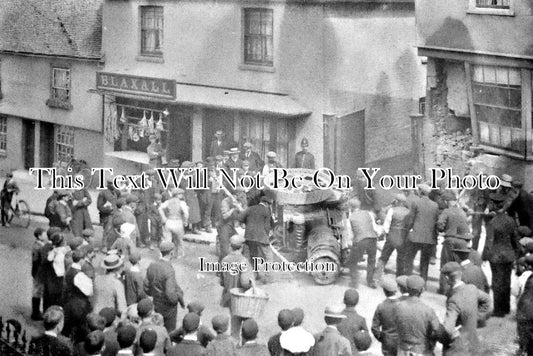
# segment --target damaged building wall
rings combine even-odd
[[[464,174],[466,161],[472,157],[470,150],[472,139],[464,63],[460,62],[447,61],[433,58],[428,58],[427,81],[427,119],[424,124],[424,140],[421,144],[426,168],[441,166],[450,167],[459,174]]]

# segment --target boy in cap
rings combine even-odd
[[[335,355],[350,356],[352,355],[350,341],[339,332],[338,328],[338,324],[346,318],[346,315],[344,315],[342,306],[338,305],[339,306],[328,306],[325,308],[324,317],[327,327],[320,333],[315,335],[315,345],[311,352],[311,356]]]
[[[205,348],[201,345],[197,338],[196,332],[198,328],[200,321],[200,317],[195,313],[187,313],[183,319],[182,326],[184,333],[184,337],[182,341],[174,346],[167,352],[167,356],[204,356],[205,352]]]
[[[374,314],[371,329],[374,336],[382,345],[382,352],[384,356],[394,356],[397,354],[398,342],[398,336],[395,317],[396,311],[399,301],[397,294],[397,284],[395,279],[392,276],[386,275],[381,278],[380,284],[386,297],[386,299],[378,305]]]
[[[150,329],[145,329],[141,334],[139,340],[139,347],[141,351],[141,355],[146,356],[158,356],[158,354],[154,352],[155,347],[158,338],[157,334],[154,330]]]
[[[122,325],[118,327],[117,332],[117,341],[120,348],[117,355],[134,356],[132,348],[136,337],[136,330],[134,326],[126,324],[127,325]]]
[[[252,286],[253,272],[247,258],[242,255],[243,246],[245,241],[241,235],[235,235],[230,238],[230,246],[232,251],[221,261],[221,264],[229,266],[236,265],[243,265],[247,266],[243,270],[239,270],[237,274],[232,274],[228,272],[222,272],[220,275],[220,282],[223,288],[220,306],[230,308],[230,315],[231,313],[231,297],[230,290],[233,288],[239,288],[248,289]],[[238,339],[243,318],[235,315],[231,315],[231,335],[234,339]]]
[[[275,334],[275,335],[271,336],[267,344],[269,352],[271,356],[282,356],[284,353],[280,343],[280,338],[282,334],[283,334],[292,327],[294,320],[294,316],[291,310],[283,309],[278,314],[278,324],[282,331]]]
[[[144,291],[143,283],[144,279],[143,274],[140,269],[140,265],[141,257],[140,251],[136,250],[129,255],[130,266],[125,270],[124,275],[124,282],[126,302],[128,306],[134,304],[138,302],[146,297],[146,293]]]
[[[270,354],[266,345],[260,344],[256,340],[258,332],[258,323],[253,319],[251,318],[246,320],[242,323],[242,327],[241,334],[242,343],[241,347],[237,348],[236,352],[236,356],[269,356]]]
[[[134,350],[134,354],[139,356],[144,354],[140,351],[142,350],[141,339],[143,333],[148,330],[153,330],[156,334],[156,342],[152,350],[153,354],[156,356],[164,356],[166,351],[170,349],[171,343],[167,330],[162,326],[156,324],[153,319],[154,311],[154,304],[148,297],[138,302],[137,307],[138,316],[141,318],[141,324],[137,332],[137,337]]]
[[[175,246],[172,242],[163,242],[160,246],[161,256],[159,260],[151,263],[147,270],[146,276],[144,280],[144,290],[146,294],[153,297],[155,311],[163,315],[165,328],[169,331],[173,331],[176,327],[177,307],[179,303],[183,308],[185,305],[183,298],[183,292],[177,283],[174,269],[170,261],[172,257]]]
[[[38,272],[41,267],[41,261],[40,252],[43,246],[49,242],[48,237],[46,230],[39,227],[34,230],[34,234],[35,240],[32,246],[32,263],[31,274],[33,279],[32,292],[32,312],[31,316],[32,320],[42,320],[42,316],[40,309],[41,300],[43,296],[44,288],[44,284],[41,278],[41,273]]]
[[[359,301],[359,293],[354,289],[347,289],[344,294],[344,302],[345,306],[343,313],[346,317],[336,326],[341,335],[345,337],[350,341],[351,349],[353,354],[357,354],[357,350],[353,337],[355,333],[361,330],[364,330],[368,332],[367,324],[364,318],[358,314],[355,308]]]
[[[228,334],[226,333],[228,329],[229,325],[229,317],[225,315],[218,315],[212,318],[212,326],[215,331],[217,335],[207,346],[205,356],[234,356],[236,351],[235,345]]]
[[[407,278],[406,285],[409,295],[405,300],[399,302],[396,311],[395,317],[398,335],[398,356],[405,356],[414,354],[427,355],[433,355],[436,340],[440,337],[440,323],[433,309],[425,304],[420,300],[420,296],[424,290],[425,280],[421,277],[417,275],[412,275]]]
[[[473,285],[464,283],[461,278],[462,274],[461,266],[456,262],[448,262],[442,270],[450,289],[446,304],[446,314],[443,324],[444,333],[448,340],[443,343],[443,347],[444,355],[481,355],[479,340],[477,333],[478,315],[488,313],[490,306],[490,298],[488,294],[480,290]]]

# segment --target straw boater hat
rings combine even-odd
[[[326,307],[324,312],[324,316],[336,319],[345,319],[347,316],[343,314],[344,306],[340,305],[332,305]]]
[[[214,134],[214,136],[219,137],[221,137],[225,135],[223,131],[221,130],[217,130]]]
[[[266,155],[267,158],[276,158],[277,156],[277,154],[275,152],[271,151],[269,151]]]
[[[250,142],[245,142],[243,145],[244,148],[252,148],[253,146],[254,145]]]
[[[503,174],[501,178],[500,179],[500,185],[504,187],[512,187],[513,180],[511,176],[507,174]]]
[[[109,270],[114,269],[119,267],[123,264],[123,260],[119,256],[115,254],[110,254],[112,255],[107,255],[104,259],[101,264],[101,267],[107,270]]]
[[[228,151],[230,155],[239,154],[240,152],[241,151],[237,148],[236,147],[232,148]]]
[[[126,223],[128,222],[124,223],[120,226],[120,235],[121,237],[130,238],[132,233],[135,231],[135,225],[130,223]]]

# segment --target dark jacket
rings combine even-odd
[[[320,333],[315,335],[315,345],[312,350],[311,356],[352,356],[350,341],[346,337],[342,336],[340,332],[336,329],[331,327],[327,327],[324,331]]]
[[[209,328],[204,325],[199,325],[198,329],[196,333],[198,341],[205,348],[216,336],[211,332]],[[175,343],[179,343],[182,341],[185,334],[183,329],[184,328],[180,327],[169,334],[170,340]]]
[[[485,246],[482,254],[483,260],[487,260],[492,263],[511,263],[515,261],[519,253],[519,245],[518,243],[519,237],[516,224],[512,218],[505,213],[497,213],[497,215],[492,218],[488,225],[487,230]]]
[[[142,272],[138,271],[132,271],[131,269],[127,269],[124,273],[124,278],[125,294],[127,305],[135,304],[146,297],[146,294],[143,287],[143,280],[144,280]]]
[[[73,351],[71,347],[67,342],[67,341],[60,337],[56,337],[44,334],[42,336],[32,339],[30,347],[30,350],[32,350],[32,354],[43,356],[73,356]]]
[[[437,236],[436,225],[439,211],[438,210],[438,204],[430,200],[427,196],[423,196],[418,200],[413,202],[412,208],[408,217],[406,225],[408,229],[412,229],[408,235],[408,239],[412,242],[417,243],[432,244],[436,244],[437,240]]]
[[[364,318],[358,314],[354,308],[346,308],[342,313],[348,317],[344,319],[336,326],[341,335],[348,339],[350,343],[351,349],[353,355],[357,355],[358,351],[355,345],[354,337],[357,332],[363,330],[368,332],[367,324]]]
[[[237,356],[270,356],[270,354],[266,345],[261,344],[254,342],[250,343],[247,343],[239,348],[237,348],[236,353]]]
[[[467,217],[463,210],[455,206],[447,208],[439,215],[437,225],[438,231],[443,232],[445,237],[460,237],[464,235],[470,231],[467,220]]]
[[[443,347],[443,355],[447,356],[458,355],[478,355],[481,353],[477,331],[478,313],[488,313],[490,306],[490,298],[488,294],[476,288],[474,285],[462,283],[450,291],[446,306],[446,315],[443,324],[444,331],[450,342],[444,342]],[[459,334],[456,338],[452,338],[458,326],[462,326],[459,330]]]
[[[435,346],[435,341],[440,337],[440,323],[433,309],[426,305],[417,297],[410,296],[398,303],[396,315],[396,321],[398,336],[398,350],[410,351],[414,353],[425,355],[433,355],[433,351]]]
[[[154,307],[155,311],[165,315],[160,310],[166,310],[170,307],[175,307],[179,303],[184,307],[183,292],[176,280],[175,272],[170,262],[162,259],[151,263],[147,270],[146,276],[144,280],[144,292],[148,295],[153,297]]]
[[[273,224],[270,207],[261,203],[256,205],[248,207],[241,216],[241,220],[246,224],[245,235],[246,241],[252,241],[267,244],[269,243],[269,234],[272,228]]]
[[[462,265],[463,274],[462,275],[462,279],[464,283],[469,284],[475,285],[479,290],[489,293],[490,287],[487,279],[483,271],[480,266],[478,266],[469,260],[465,260],[469,263]]]
[[[97,201],[97,208],[101,217],[103,216],[107,216],[111,215],[116,208],[117,194],[114,190],[107,189],[102,191],[98,194]],[[110,202],[111,206],[105,206],[106,202]]]
[[[511,216],[517,215],[521,226],[526,226],[533,230],[533,196],[529,193],[523,189],[520,189],[517,196],[511,204],[508,211]]]
[[[315,169],[315,162],[314,155],[309,152],[300,151],[296,153],[295,158],[295,168]]]
[[[207,345],[206,350],[206,356],[235,356],[236,352],[236,347],[229,335],[223,334],[219,334]]]
[[[373,334],[382,345],[382,352],[386,355],[396,355],[398,346],[398,336],[396,324],[396,309],[399,302],[398,298],[393,299],[387,298],[386,300],[379,304],[374,314],[371,330]]]
[[[205,355],[205,348],[197,341],[188,340],[184,340],[170,348],[170,350],[165,354],[168,356],[201,356]]]
[[[252,151],[248,157],[247,156],[246,152],[243,153],[241,157],[240,157],[242,161],[247,160],[249,161],[250,167],[249,165],[249,170],[255,172],[259,172],[263,167],[264,163],[257,152]]]

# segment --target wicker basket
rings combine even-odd
[[[265,296],[261,295],[248,295],[244,294],[244,290],[240,288],[233,288],[230,290],[231,298],[231,314],[237,316],[244,318],[254,318],[256,319],[262,316],[265,307],[269,299],[268,295]]]

